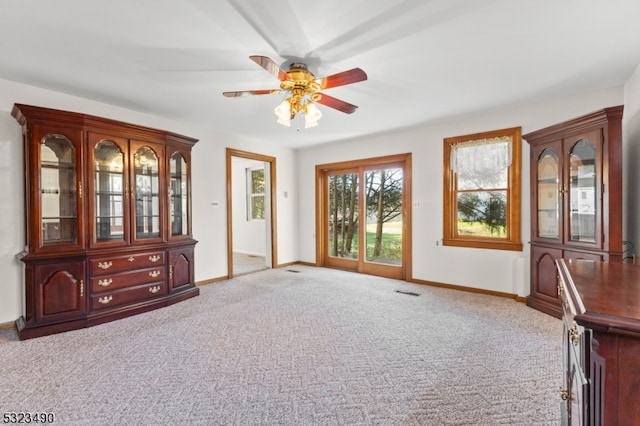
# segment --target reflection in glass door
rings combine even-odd
[[[405,202],[410,196],[410,185],[406,179],[410,173],[410,155],[402,155],[362,160],[318,166],[318,204],[319,236],[317,246],[319,257],[318,264],[399,279],[407,278],[409,269],[410,243],[407,239],[410,213]]]
[[[71,141],[63,135],[55,134],[48,134],[42,141],[40,145],[40,158],[41,162],[40,177],[40,201],[42,220],[42,233],[41,240],[43,245],[63,243],[68,244],[75,244],[79,241],[77,231],[78,223],[77,204],[76,151]]]
[[[569,201],[570,215],[567,216],[570,222],[570,241],[596,243],[597,204],[596,191],[596,167],[595,162],[596,150],[592,142],[586,139],[581,139],[571,148],[569,159],[570,164],[569,175]]]
[[[133,160],[134,168],[135,196],[135,240],[156,238],[160,238],[160,225],[159,160],[152,148],[146,146],[142,146],[136,150]]]
[[[95,223],[95,234],[96,242],[100,243],[116,241],[123,242],[127,240],[124,223],[125,182],[124,177],[124,153],[114,141],[104,139],[96,144],[94,150],[94,170],[95,176],[94,187],[95,197],[94,201]]]

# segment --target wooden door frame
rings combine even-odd
[[[277,242],[276,199],[276,158],[269,156],[231,148],[226,148],[226,163],[227,207],[227,251],[228,269],[227,278],[233,278],[233,248],[232,195],[232,158],[237,157],[269,163],[270,215],[271,268],[278,266],[277,257]]]
[[[316,266],[326,266],[326,260],[328,256],[328,234],[325,223],[322,219],[328,204],[326,174],[330,172],[363,168],[374,168],[378,166],[382,167],[389,164],[403,164],[403,230],[402,255],[401,280],[412,280],[412,243],[411,239],[412,231],[412,157],[411,153],[400,154],[318,165],[316,165],[316,210],[315,214],[316,220]],[[362,269],[358,266],[358,273]]]

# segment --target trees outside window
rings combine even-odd
[[[520,230],[520,207],[521,131],[519,127],[448,138],[444,138],[444,245],[511,250],[522,250]]]
[[[265,220],[264,178],[264,168],[247,168],[247,221],[256,220]]]

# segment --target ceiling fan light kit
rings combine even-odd
[[[366,80],[367,76],[363,70],[356,68],[318,79],[310,72],[305,64],[296,62],[291,65],[288,72],[283,71],[276,63],[266,56],[251,56],[250,59],[275,76],[280,80],[280,89],[268,89],[241,91],[223,92],[225,97],[241,97],[249,95],[256,95],[288,93],[288,97],[274,109],[277,119],[277,123],[290,127],[291,121],[299,113],[303,114],[305,119],[305,128],[316,127],[322,114],[315,103],[321,104],[348,114],[352,113],[358,108],[356,106],[324,94],[321,90],[354,83]]]
[[[318,125],[318,121],[322,116],[322,114],[311,97],[306,96],[292,95],[290,98],[286,99],[274,109],[274,111],[277,117],[277,123],[290,127],[292,121],[296,115],[296,114],[300,112],[304,114],[305,124],[305,128],[310,128]]]

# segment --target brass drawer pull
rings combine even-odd
[[[161,256],[159,255],[152,255],[154,256],[149,256],[149,261],[154,262],[154,263],[158,261],[159,259],[160,261]]]
[[[98,285],[103,287],[107,287],[114,281],[110,278],[108,279],[100,280],[98,281]]]
[[[160,276],[161,272],[158,270],[154,271],[150,271],[148,275],[153,278],[155,278],[159,276]]]
[[[565,388],[560,387],[558,390],[559,390],[561,399],[564,401],[567,401],[571,399],[570,397],[569,390]]]
[[[133,262],[135,259],[134,257],[130,256],[128,259],[129,262]]]
[[[112,261],[108,261],[110,262],[100,262],[98,263],[98,267],[104,270],[109,269],[112,265],[113,264]]]
[[[577,324],[574,320],[572,327],[569,331],[569,335],[571,342],[575,345],[579,344],[580,337],[580,333],[579,333]]]
[[[153,286],[155,287],[151,287],[148,289],[150,293],[154,294],[159,292],[161,287],[159,286]]]
[[[111,296],[108,296],[104,297],[100,297],[98,300],[99,303],[104,304],[108,304],[111,300],[112,302],[113,297]]]

